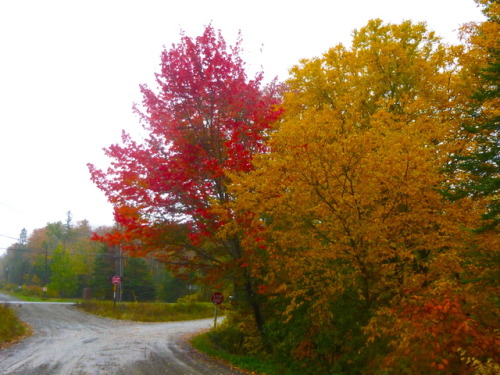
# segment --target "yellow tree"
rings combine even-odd
[[[390,330],[396,320],[403,321],[402,311],[413,311],[418,314],[425,301],[456,304],[457,316],[463,317],[460,291],[461,257],[467,233],[460,231],[459,226],[475,215],[474,203],[464,199],[458,205],[445,200],[437,190],[444,178],[440,170],[452,153],[464,148],[467,141],[456,136],[463,108],[470,93],[460,80],[460,69],[456,62],[463,49],[456,47],[445,47],[425,25],[406,22],[396,25],[372,19],[364,28],[354,32],[351,49],[338,44],[321,57],[302,61],[292,71],[284,101],[285,115],[271,134],[269,154],[256,157],[256,171],[240,178],[234,176],[234,188],[238,196],[236,210],[241,213],[242,228],[247,234],[247,245],[256,247],[254,256],[262,262],[253,272],[263,280],[260,291],[275,300],[274,310],[283,311],[283,317],[275,317],[276,321],[294,322],[293,329],[281,327],[278,347],[293,353],[295,357],[322,365],[343,372],[376,360],[378,368],[398,368],[409,365],[409,371],[437,371],[437,359],[429,358],[429,349],[446,362],[439,362],[440,366],[452,366],[451,349],[457,337],[444,333],[440,338],[441,346],[428,348],[428,340],[433,335],[416,337],[412,342],[410,332]],[[409,342],[413,347],[413,364],[407,364]],[[414,322],[408,319],[405,324],[411,326]]]

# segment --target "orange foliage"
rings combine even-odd
[[[373,341],[378,337],[386,336],[392,338],[390,345],[391,349],[390,354],[384,358],[384,366],[393,370],[404,368],[411,373],[432,373],[436,369],[452,374],[467,374],[471,372],[471,367],[460,357],[460,351],[465,350],[468,354],[486,361],[489,357],[496,361],[500,359],[498,348],[500,344],[500,338],[496,335],[492,335],[489,327],[482,324],[471,313],[467,301],[456,295],[445,295],[438,297],[415,297],[406,300],[399,306],[380,310],[367,327],[366,331],[369,335],[369,341]]]
[[[495,319],[478,310],[495,307],[491,300],[495,287],[480,277],[492,278],[491,265],[483,261],[498,248],[498,237],[474,234],[467,230],[480,218],[484,200],[464,199],[457,203],[446,200],[437,189],[451,178],[442,172],[451,155],[471,147],[471,140],[461,135],[459,131],[474,85],[463,84],[478,78],[464,77],[458,62],[465,52],[461,47],[446,47],[422,24],[385,25],[378,19],[355,33],[352,47],[336,46],[319,58],[304,60],[292,70],[284,102],[285,114],[269,137],[270,153],[255,157],[255,172],[242,176],[232,176],[234,193],[238,198],[233,210],[241,215],[239,230],[245,232],[244,246],[255,249],[252,262],[254,274],[265,280],[268,295],[281,303],[278,319],[291,322],[306,311],[310,325],[292,353],[299,359],[315,358],[319,351],[314,340],[324,326],[334,330],[341,320],[342,311],[332,311],[332,305],[339,304],[344,295],[359,302],[359,308],[372,318],[366,328],[369,339],[362,350],[368,352],[381,339],[388,345],[386,355],[373,354],[370,360],[397,373],[404,368],[410,371],[466,371],[456,349],[465,346],[472,355],[483,360],[496,355],[492,349],[497,342],[493,330]],[[348,337],[339,347],[348,347]],[[335,353],[323,355],[330,359]]]

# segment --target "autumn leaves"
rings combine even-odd
[[[353,340],[339,339],[338,349],[322,347],[309,356],[317,363],[343,360],[339,353],[349,350],[378,350],[387,344],[387,366],[406,366],[411,373],[430,373],[432,361],[422,362],[423,358],[443,357],[442,368],[462,368],[456,353],[458,343],[472,346],[485,339],[486,332],[464,341],[467,329],[479,328],[468,316],[470,287],[464,287],[462,276],[466,267],[470,233],[463,229],[473,227],[481,203],[467,200],[454,205],[440,194],[439,189],[451,177],[441,172],[450,157],[464,147],[463,139],[458,136],[470,95],[463,83],[459,61],[462,51],[444,46],[422,25],[385,25],[376,19],[354,34],[352,48],[337,46],[319,58],[304,61],[293,69],[283,101],[284,114],[269,140],[271,152],[255,157],[255,171],[234,179],[235,209],[255,213],[252,223],[242,230],[248,235],[250,226],[257,237],[265,237],[266,253],[252,262],[267,288],[267,294],[281,301],[283,314],[279,319],[283,321],[312,317],[302,339],[319,349],[319,333],[325,326],[332,327],[332,335],[343,320],[344,311],[335,307],[338,303],[354,306],[364,312],[356,324],[366,324],[356,339],[368,341],[353,347]],[[455,307],[442,315],[433,315],[420,305],[438,308],[447,301]],[[485,308],[492,301],[486,293]],[[379,353],[372,354],[379,367]],[[448,324],[455,329],[442,331]],[[428,325],[433,326],[430,333],[425,330]]]
[[[474,147],[474,137],[464,135],[462,127],[470,112],[472,96],[481,83],[478,63],[485,59],[469,58],[470,49],[444,45],[425,25],[406,22],[394,26],[374,19],[353,34],[352,47],[335,46],[321,57],[305,60],[291,70],[291,77],[283,88],[261,86],[261,76],[247,82],[236,48],[228,55],[224,41],[209,25],[204,35],[196,39],[186,38],[163,55],[158,94],[144,87],[145,124],[152,137],[142,146],[125,138],[125,144],[107,150],[116,163],[106,174],[92,168],[93,178],[116,206],[119,229],[111,238],[139,254],[151,253],[181,271],[190,269],[218,287],[231,286],[236,297],[235,304],[239,316],[252,316],[255,328],[242,333],[258,332],[262,348],[291,364],[299,360],[315,373],[435,373],[442,371],[465,373],[471,369],[459,354],[464,350],[481,363],[495,356],[495,286],[491,279],[493,252],[498,243],[497,232],[472,232],[485,208],[485,199],[465,196],[459,201],[450,201],[440,192],[447,186],[459,186],[465,175],[449,168],[451,157]]]

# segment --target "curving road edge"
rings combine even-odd
[[[213,323],[213,319],[166,323],[139,323],[102,318],[84,313],[71,304],[53,303],[23,303],[9,296],[0,294],[0,303],[7,301],[13,304],[20,318],[32,326],[34,331],[33,335],[10,347],[0,350],[0,374],[5,375],[154,375],[166,374],[173,375],[227,375],[243,373],[211,359],[191,348],[186,339],[187,336],[210,328]]]

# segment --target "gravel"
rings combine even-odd
[[[13,305],[21,319],[30,324],[34,331],[33,335],[13,346],[0,350],[0,374],[19,375],[156,375],[164,374],[175,375],[226,375],[243,373],[224,364],[214,361],[193,349],[187,341],[187,337],[193,334],[211,328],[213,319],[166,323],[140,323],[101,318],[81,312],[74,305],[49,303],[14,303]],[[9,300],[14,301],[12,297],[0,294],[0,301]]]

